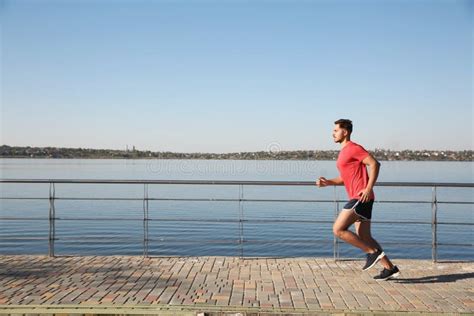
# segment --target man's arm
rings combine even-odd
[[[370,168],[369,176],[369,180],[367,186],[363,192],[362,192],[360,200],[362,202],[366,202],[370,200],[370,198],[374,186],[378,177],[379,172],[380,168],[380,164],[373,156],[369,154],[362,162],[363,163]]]
[[[319,177],[317,181],[316,180],[316,185],[319,187],[324,187],[330,185],[340,185],[344,183],[341,177],[339,177],[332,179],[327,179],[323,177]]]

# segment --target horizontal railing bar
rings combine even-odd
[[[329,240],[310,240],[306,239],[300,240],[290,240],[270,241],[254,239],[245,239],[241,241],[237,238],[234,240],[210,240],[206,239],[202,240],[198,239],[190,239],[188,240],[184,239],[152,238],[148,238],[147,241],[162,243],[176,243],[199,244],[227,244],[231,245],[243,243],[252,244],[329,244],[333,242]],[[100,237],[63,237],[61,238],[56,238],[55,241],[62,241],[71,240],[75,242],[80,243],[81,239],[89,241],[96,241],[102,243],[113,241],[128,240],[134,240],[141,241],[144,239],[132,238],[117,237],[109,238],[105,239]],[[422,245],[431,246],[430,242],[422,243],[424,242],[407,242],[403,245]],[[385,244],[399,244],[396,242],[385,242]]]
[[[133,180],[91,179],[0,179],[0,183],[54,183],[89,184],[178,184],[201,185],[254,185],[277,186],[281,185],[286,186],[315,186],[315,181],[258,181],[236,180]],[[375,186],[414,187],[474,187],[474,183],[457,183],[427,182],[377,182]]]
[[[94,241],[102,243],[106,243],[124,241],[135,241],[139,242],[144,240],[138,237],[135,238],[119,237],[106,238],[93,236],[74,236],[72,237],[63,237],[53,239],[56,241],[72,241],[79,243],[82,241]],[[148,241],[158,242],[175,243],[208,244],[239,244],[240,240],[199,240],[167,239],[149,238]],[[323,240],[292,240],[270,241],[250,239],[245,239],[241,242],[249,244],[307,244],[305,243],[314,244],[331,244],[333,241]],[[48,240],[48,238],[36,237],[2,237],[2,241],[29,240]],[[470,247],[474,247],[474,244],[437,243],[438,246],[451,246]],[[404,242],[403,244],[408,246],[421,245],[429,246],[432,243],[416,242]],[[397,242],[387,242],[384,244],[400,244]]]
[[[147,221],[170,222],[188,222],[211,223],[223,222],[234,223],[242,222],[249,223],[259,223],[263,222],[268,223],[334,223],[330,220],[292,220],[264,219],[259,220],[257,219],[249,219],[251,220],[245,219],[241,220],[237,219],[233,220],[234,219],[222,219],[224,220],[216,219],[195,219],[173,218],[148,218]],[[140,220],[143,221],[143,219]]]
[[[44,237],[0,237],[0,243],[5,240],[47,240],[50,238]]]
[[[164,240],[160,241],[160,240],[147,239],[147,241],[158,243],[165,242],[181,243],[192,244],[216,244],[235,245],[239,245],[239,241],[224,241],[220,240],[212,241],[192,240],[186,241],[188,240],[176,241]],[[128,241],[143,242],[143,238],[141,239],[135,238],[137,239],[124,239],[118,238],[111,240],[104,240],[100,238],[95,238],[89,237],[91,238],[84,238],[85,241],[92,241],[103,244],[103,243],[116,242],[128,240]],[[83,241],[72,238],[58,238],[54,241],[63,241],[68,243],[73,244],[81,243]]]
[[[144,238],[139,236],[135,237],[110,237],[106,238],[98,236],[65,236],[63,237],[57,237],[53,240],[58,241],[73,241],[73,243],[80,243],[83,241],[95,241],[101,243],[117,242],[122,241],[131,241],[142,242]]]
[[[90,201],[155,201],[182,201],[205,202],[283,202],[290,203],[294,202],[313,203],[331,203],[338,202],[343,203],[348,201],[346,200],[319,200],[307,199],[303,200],[287,199],[254,199],[216,198],[218,199],[212,198],[207,199],[205,198],[87,198],[65,197],[54,197],[53,200]],[[396,200],[378,200],[374,202],[380,204],[386,203],[403,204],[430,204],[433,202],[428,200],[424,201]],[[51,200],[48,198],[39,198],[29,197],[25,198],[21,197],[0,197],[0,200]],[[436,201],[440,204],[458,204],[469,205],[474,204],[474,201]]]
[[[267,219],[245,219],[241,220],[235,219],[195,219],[173,218],[149,218],[145,221],[172,222],[187,222],[210,223],[236,223],[240,222],[251,223],[333,223],[333,220],[295,220],[287,219],[289,220]],[[135,218],[112,218],[108,217],[106,218],[54,218],[55,220],[64,221],[132,221],[141,222],[145,219]],[[405,221],[373,221],[373,223],[380,223],[413,224],[418,224],[431,225],[431,222],[413,221],[409,222]],[[16,218],[8,217],[6,218],[0,218],[0,220],[46,220],[48,219],[32,218]],[[459,223],[465,225],[474,225],[474,223]],[[447,223],[450,224],[457,224],[455,223]]]
[[[444,225],[474,225],[474,223],[466,222],[461,223],[459,222],[437,222],[437,224]]]
[[[465,205],[474,204],[474,201],[435,201],[439,204],[461,204]]]
[[[81,240],[96,240],[102,242],[128,241],[135,241],[139,242],[143,241],[143,238],[137,237],[110,237],[106,238],[98,236],[69,236],[65,237],[60,237],[62,238],[56,237],[54,239],[55,241],[66,240],[70,240],[74,241],[81,242]],[[49,238],[37,237],[39,238],[31,237],[6,237],[0,239],[0,245],[3,240],[30,240],[28,239],[37,240],[49,240]]]
[[[34,217],[0,217],[0,220],[15,220],[36,221],[36,220],[40,221],[45,220],[43,221],[48,221],[49,219],[45,217],[46,218]]]
[[[403,245],[412,246],[430,246],[431,248],[431,242],[421,243],[423,242],[404,242]],[[278,244],[281,242],[273,241],[275,242],[270,241],[270,242],[254,240],[244,240],[245,243],[249,243],[274,244]],[[396,245],[397,244],[401,244],[398,242],[384,242],[384,244],[392,244]],[[324,243],[330,244],[334,242],[332,241],[324,241]],[[291,243],[291,241],[288,241],[288,243]]]
[[[0,200],[49,200],[49,198],[47,197],[0,197]]]
[[[249,240],[242,240],[242,242],[239,240],[229,242],[213,241],[209,242],[197,240],[168,240],[152,239],[148,239],[153,242],[180,243],[187,243],[192,244],[199,243],[197,244],[204,243],[210,243],[235,244],[237,245],[243,243],[248,243],[259,244],[257,243],[266,244],[328,244],[328,245],[332,243],[332,241],[322,240],[306,240],[288,241],[284,240],[280,241],[273,241],[265,242],[267,241]]]
[[[335,200],[305,200],[283,199],[246,199],[224,198],[90,198],[68,197],[54,197],[53,200],[67,200],[92,201],[96,200],[103,201],[123,201],[121,200],[130,201],[174,201],[213,202],[310,202],[329,203],[333,203]],[[49,200],[49,198],[32,198],[12,197],[8,197],[4,198],[0,197],[0,199],[17,200]],[[431,203],[429,200],[424,203]],[[342,202],[346,200],[341,200]]]
[[[71,221],[69,220],[76,221],[127,221],[142,221],[145,219],[141,218],[111,218],[107,217],[101,218],[63,218],[57,217],[52,219],[56,220],[65,221]],[[50,220],[47,218],[27,218],[7,217],[0,217],[0,220],[27,220],[32,221],[39,220],[37,221],[46,220]]]
[[[437,243],[437,246],[455,246],[470,247],[474,247],[474,244],[461,244],[445,243]]]
[[[222,222],[237,223],[241,221],[238,219],[195,219],[173,218],[147,218],[146,221],[152,221],[175,222],[199,222],[204,223],[208,222],[217,223]],[[66,221],[131,221],[142,222],[145,220],[142,218],[115,218],[111,217],[101,218],[65,218],[57,217],[53,220]],[[293,220],[261,219],[249,220],[245,219],[241,222],[253,223],[251,222],[286,223],[290,223],[294,222],[301,223],[334,223],[330,220]],[[4,217],[5,218],[0,217],[0,220],[49,220],[46,218],[26,218]],[[431,223],[426,222],[427,225]]]
[[[83,241],[96,241],[102,243],[114,242],[123,241],[136,241],[138,242],[143,241],[143,238],[137,237],[133,238],[121,237],[113,237],[105,238],[98,236],[69,236],[67,237],[55,238],[54,241],[72,241],[75,243],[80,243]],[[198,243],[202,244],[209,243],[216,244],[214,243],[229,244],[239,244],[240,240],[236,236],[236,240],[198,240],[194,239],[190,240],[182,239],[172,239],[148,238],[147,241],[160,242],[185,243]],[[280,241],[271,241],[267,242],[263,241],[256,241],[259,243],[278,244],[282,243],[286,244],[297,243],[332,243],[329,241],[307,240],[287,241],[284,240]],[[34,238],[15,238],[6,238],[3,240],[37,240]],[[38,240],[48,240],[48,238],[38,238]],[[255,242],[253,241],[243,240],[243,242]]]
[[[136,241],[138,242],[143,241],[143,238],[135,237],[137,238],[117,237],[113,237],[105,238],[97,236],[69,236],[67,237],[55,238],[54,241],[73,241],[73,243],[80,243],[84,241],[95,241],[101,243],[106,243],[124,241]],[[192,239],[188,240],[182,239],[168,239],[150,238],[146,241],[161,242],[181,243],[204,244],[241,244],[237,237],[235,240],[200,240]],[[311,243],[322,243],[327,244],[332,243],[329,241],[308,240],[286,241],[285,240],[279,241],[271,241],[267,242],[263,241],[252,241],[244,240],[241,242],[250,243],[261,243],[274,244]],[[35,240],[37,239],[31,238],[8,238],[7,240]],[[44,238],[40,239],[37,240],[48,240],[48,238]]]
[[[236,223],[241,221],[237,219],[197,219],[175,218],[147,218],[146,221],[178,222],[184,222],[219,223],[221,222]],[[280,220],[276,219],[243,219],[242,222],[249,223],[333,223],[333,220],[300,220],[284,219]],[[56,217],[55,220],[66,221],[132,221],[141,222],[145,220],[142,218],[117,218],[113,217],[95,218],[72,218]],[[402,224],[431,225],[431,222],[423,221],[404,221],[392,220],[388,221],[380,220],[375,220],[371,223],[392,224]],[[18,220],[45,221],[49,219],[47,218],[12,217],[0,217],[0,220]],[[474,225],[474,223],[466,222],[438,222],[438,224],[445,225]]]
[[[330,244],[333,242],[329,240],[290,240],[270,241],[254,239],[245,239],[241,241],[239,239],[223,241],[221,240],[200,240],[192,239],[188,240],[182,239],[170,239],[166,238],[162,239],[158,238],[148,238],[147,240],[152,242],[165,243],[175,243],[198,244],[220,244],[237,245],[241,243],[252,244],[268,244],[270,245],[281,244]],[[90,238],[80,237],[83,239],[90,241],[95,240],[99,242],[106,242],[112,240],[128,240],[125,238],[111,238],[104,240],[104,238],[96,237],[88,237]],[[411,246],[431,246],[431,242],[404,242],[404,245]],[[63,240],[71,240],[79,242],[81,241],[76,237],[64,237],[55,239],[60,241]],[[400,244],[397,242],[384,242],[384,244]],[[472,246],[474,245],[462,244],[458,245],[465,246]],[[139,241],[140,239],[130,238],[130,240],[135,240]],[[458,244],[449,244],[455,246]]]
[[[75,236],[73,237],[54,238],[55,241],[73,241],[76,243],[80,243],[84,241],[93,241],[101,243],[106,243],[124,241],[135,241],[139,242],[144,240],[138,237],[137,238],[115,237],[109,238],[85,236],[80,236],[80,238]],[[198,244],[218,244],[237,245],[241,243],[240,240],[231,241],[233,240],[224,241],[220,240],[195,240],[197,239],[189,240],[167,239],[148,238],[148,241],[156,242],[175,243]],[[331,244],[333,241],[325,240],[290,240],[272,241],[245,239],[241,242],[251,244]],[[2,241],[29,240],[48,240],[48,238],[37,237],[24,237],[20,238],[10,237],[4,237],[0,243],[2,245]],[[474,247],[474,244],[437,243],[438,246]],[[431,243],[427,242],[426,243],[420,242],[403,242],[404,246],[431,246]],[[384,244],[400,244],[397,242],[384,242]]]

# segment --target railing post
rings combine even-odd
[[[244,194],[243,190],[243,186],[241,183],[239,186],[239,239],[240,253],[240,257],[242,260],[244,253],[243,248],[244,238],[243,233],[244,235],[243,226],[243,216],[244,218],[243,209],[243,198]]]
[[[149,211],[148,188],[148,184],[144,183],[144,189],[143,210],[143,226],[144,230],[143,249],[143,254],[144,258],[148,258],[148,231]]]
[[[49,256],[54,258],[55,254],[54,244],[55,240],[55,206],[54,202],[55,198],[55,184],[52,182],[50,182],[49,193],[49,236],[48,240]]]
[[[339,258],[339,242],[338,238],[334,235],[333,236],[333,243],[334,261],[337,261]],[[339,203],[337,193],[337,188],[338,187],[334,186],[334,199],[335,211],[335,215],[334,220],[336,220],[338,216],[339,212]]]
[[[437,192],[436,187],[435,185],[432,189],[432,220],[431,224],[432,228],[432,261],[435,262],[437,261]]]

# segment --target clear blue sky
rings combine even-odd
[[[339,149],[331,137],[334,119],[347,118],[354,120],[353,140],[370,149],[473,149],[473,1],[348,1],[216,1],[127,1],[123,0],[39,1],[0,1],[1,37],[1,143],[6,145],[105,148],[123,148],[134,145],[139,149],[185,152],[225,152],[265,150],[271,146],[287,150]]]

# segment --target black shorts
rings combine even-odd
[[[350,210],[354,209],[355,213],[361,218],[366,220],[370,220],[371,219],[372,211],[374,200],[370,200],[370,201],[363,203],[358,201],[360,200],[357,199],[352,199],[347,203],[345,204],[344,209]]]

